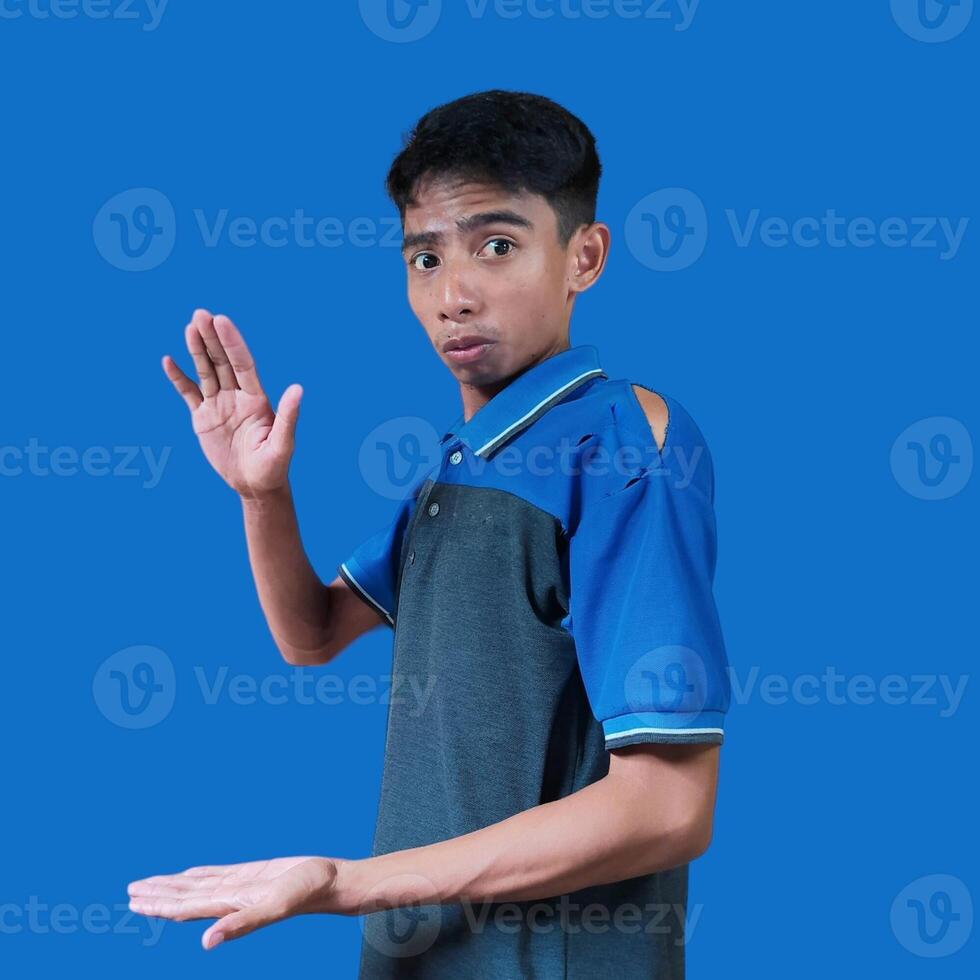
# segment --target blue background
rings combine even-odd
[[[305,548],[322,578],[333,579],[337,564],[394,512],[357,463],[364,436],[384,420],[419,415],[438,428],[459,414],[458,390],[409,310],[397,246],[355,243],[355,218],[388,230],[395,215],[382,180],[402,135],[427,108],[472,91],[500,86],[548,94],[581,117],[595,133],[605,171],[598,207],[614,238],[604,278],[576,307],[571,341],[597,345],[606,371],[673,394],[697,419],[715,458],[720,546],[716,591],[734,673],[753,692],[731,706],[712,848],[691,867],[689,976],[823,977],[874,968],[890,978],[975,976],[978,940],[943,958],[914,956],[909,924],[893,926],[890,908],[902,889],[926,875],[953,875],[980,899],[974,807],[977,692],[972,682],[949,718],[938,704],[768,702],[758,686],[766,675],[901,675],[970,675],[976,653],[976,502],[970,443],[953,423],[939,423],[958,457],[946,478],[963,487],[942,500],[923,499],[900,433],[921,420],[948,416],[977,436],[976,229],[970,224],[954,257],[937,247],[737,245],[725,214],[772,216],[960,219],[977,214],[975,98],[979,22],[940,44],[909,35],[885,2],[703,3],[683,31],[674,0],[664,6],[672,19],[473,16],[464,3],[447,3],[427,35],[403,44],[370,30],[371,4],[170,2],[153,31],[142,20],[43,17],[5,0],[20,18],[0,18],[0,79],[3,83],[2,286],[4,447],[96,447],[171,448],[158,484],[139,476],[42,475],[7,454],[2,493],[6,624],[0,706],[5,750],[0,904],[124,905],[129,879],[190,866],[295,854],[366,855],[371,845],[384,741],[384,704],[206,704],[193,671],[290,675],[269,636],[252,584],[238,501],[202,458],[186,412],[159,366],[168,351],[190,370],[181,332],[196,305],[229,314],[243,330],[273,400],[294,380],[306,387],[292,476]],[[0,966],[6,975],[198,976],[355,975],[360,935],[357,918],[304,916],[205,953],[198,944],[207,922],[167,923],[155,946],[139,917],[122,934],[111,931],[0,928]],[[660,272],[637,258],[623,236],[628,213],[660,188],[686,188],[704,203],[703,254],[685,268]],[[173,710],[140,731],[113,723],[96,697],[100,664],[137,644],[158,648],[175,669]],[[172,252],[154,268],[128,272],[95,219],[105,201],[132,188],[155,188],[173,205]],[[288,218],[298,209],[343,225],[338,247],[205,245],[194,214]],[[390,669],[391,633],[376,629],[321,672],[381,679]]]

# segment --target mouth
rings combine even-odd
[[[443,346],[443,352],[452,360],[458,363],[469,363],[480,358],[493,346],[495,342],[483,337],[474,335],[468,335],[446,342]]]

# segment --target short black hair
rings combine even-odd
[[[467,95],[429,110],[404,137],[403,147],[391,164],[384,188],[399,210],[403,227],[406,208],[415,204],[414,196],[422,178],[493,184],[510,193],[531,192],[544,196],[556,214],[559,242],[564,249],[577,228],[595,221],[596,203],[601,167],[592,133],[580,119],[547,97],[525,92],[494,89]]]

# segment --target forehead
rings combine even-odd
[[[495,215],[500,222],[523,228],[526,232],[540,233],[556,226],[556,216],[544,196],[535,193],[510,191],[489,183],[437,180],[422,184],[414,194],[414,202],[405,208],[404,227],[406,236],[436,232],[442,237],[466,234],[492,221]]]

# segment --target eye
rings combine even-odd
[[[484,247],[490,246],[494,246],[494,254],[499,257],[502,257],[508,254],[515,246],[513,242],[503,238],[495,238],[488,241]],[[507,251],[501,252],[497,250],[501,246],[506,246]]]
[[[435,260],[435,254],[428,252],[421,252],[411,258],[410,264],[419,271],[427,271],[434,266],[419,267],[418,262],[421,259],[431,259]]]

